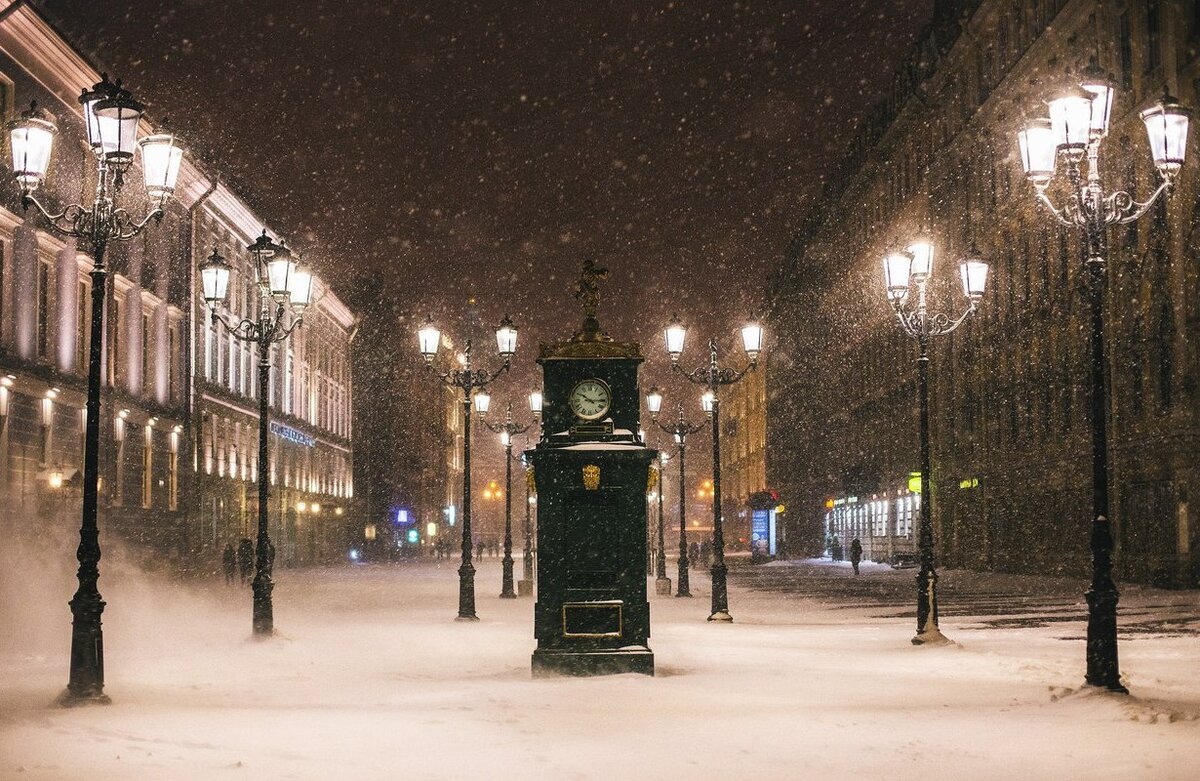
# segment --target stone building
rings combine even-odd
[[[950,566],[1081,574],[1088,570],[1090,511],[1087,309],[1081,290],[1081,247],[1077,237],[1038,211],[1017,159],[1015,134],[1043,100],[1095,59],[1118,83],[1111,130],[1102,148],[1105,182],[1144,198],[1158,185],[1138,112],[1168,88],[1186,104],[1200,107],[1197,8],[1185,2],[1095,2],[1084,0],[969,0],[936,3],[934,19],[896,75],[886,98],[856,131],[849,155],[796,236],[776,280],[771,316],[780,347],[773,356],[780,373],[769,398],[769,481],[783,492],[811,553],[823,550],[831,533],[862,537],[868,556],[881,559],[913,549],[915,504],[907,479],[917,467],[915,344],[900,332],[884,295],[881,262],[886,247],[928,225],[939,253],[931,294],[935,310],[962,310],[955,263],[974,240],[993,270],[980,314],[951,336],[933,340],[931,370],[934,530],[939,557]],[[1198,175],[1190,160],[1170,201],[1137,223],[1114,230],[1110,256],[1108,357],[1112,388],[1111,490],[1119,577],[1184,585],[1197,584],[1197,520],[1190,492],[1200,485],[1198,399],[1200,292],[1196,247]]]
[[[248,402],[248,352],[205,341],[208,331],[195,262],[215,244],[244,264],[243,246],[264,227],[237,196],[186,157],[164,218],[132,241],[110,243],[105,262],[110,270],[102,358],[100,523],[102,536],[116,535],[145,557],[176,571],[210,571],[228,537],[242,534],[256,493],[244,489],[255,473],[254,405]],[[24,212],[10,173],[0,194],[0,499],[7,509],[0,516],[5,533],[71,535],[78,528],[82,495],[83,431],[91,299],[91,248],[49,233],[32,210]],[[348,360],[354,317],[323,283],[315,282],[319,299],[290,348],[284,376],[275,378],[282,418],[273,438],[280,451],[276,495],[283,509],[316,504],[332,519],[312,532],[283,535],[283,562],[321,560],[344,552],[344,520],[352,500]],[[6,121],[33,99],[55,116],[59,130],[48,180],[39,195],[52,210],[73,202],[91,203],[96,173],[82,124],[79,90],[100,81],[100,73],[29,4],[13,4],[0,12],[0,105]],[[139,215],[149,211],[137,170],[130,172],[118,204]],[[212,476],[237,476],[224,484]]]

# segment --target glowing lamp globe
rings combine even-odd
[[[677,361],[683,351],[686,334],[686,328],[679,320],[677,316],[673,316],[665,331],[665,339],[667,351],[673,361]]]
[[[164,129],[160,128],[140,141],[144,182],[148,196],[153,200],[163,202],[174,193],[184,150],[174,134]]]
[[[1154,106],[1140,113],[1146,127],[1152,155],[1155,164],[1161,174],[1168,179],[1179,171],[1185,160],[1188,130],[1192,111],[1183,106],[1171,95],[1165,92],[1163,96]]]
[[[225,304],[231,272],[229,265],[214,247],[210,256],[199,264],[203,296],[209,307],[215,308]]]
[[[441,339],[441,335],[440,331],[433,322],[430,316],[418,331],[418,335],[419,349],[426,362],[429,363],[435,358],[440,346]]]
[[[1055,175],[1057,156],[1057,143],[1049,118],[1039,118],[1031,121],[1027,127],[1018,133],[1018,141],[1021,160],[1025,175],[1036,186],[1046,186]]]
[[[57,128],[52,115],[37,106],[36,102],[31,102],[29,109],[22,112],[20,116],[8,123],[14,175],[23,192],[31,192],[39,188],[45,179],[48,169]]]

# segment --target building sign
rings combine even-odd
[[[272,433],[287,441],[307,447],[313,447],[316,442],[315,438],[302,432],[275,421],[271,421],[269,425]]]

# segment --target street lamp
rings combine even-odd
[[[752,315],[741,329],[742,346],[750,363],[741,370],[718,367],[716,338],[709,339],[709,363],[690,372],[682,370],[679,363],[684,347],[686,328],[675,316],[665,330],[666,348],[672,362],[672,368],[693,383],[704,386],[706,391],[702,399],[704,408],[711,418],[713,457],[713,563],[711,567],[712,583],[712,610],[708,621],[732,621],[728,605],[722,514],[720,452],[719,403],[717,392],[720,387],[735,384],[756,367],[762,344],[762,327]]]
[[[689,564],[686,531],[686,503],[685,468],[686,440],[689,435],[703,429],[703,424],[692,424],[685,421],[682,402],[679,404],[677,420],[671,425],[665,425],[657,419],[662,403],[662,394],[654,387],[647,395],[647,407],[653,423],[666,433],[672,435],[679,451],[679,514],[680,532],[678,570],[678,579],[676,597],[691,597],[688,568]],[[666,562],[661,500],[662,491],[660,485],[659,548],[658,569],[656,583],[656,592],[661,594],[659,582],[666,581],[666,593],[669,593],[669,582],[666,578]],[[664,465],[667,459],[663,459]]]
[[[499,433],[505,450],[505,520],[504,553],[502,563],[502,585],[501,598],[516,598],[518,594],[514,593],[511,522],[511,495],[512,451],[513,437],[528,431],[532,424],[520,425],[514,422],[511,401],[507,406],[504,423],[494,424],[486,420],[484,412],[480,412],[480,422],[495,433]],[[528,545],[529,539],[528,510],[527,508],[526,540]]]
[[[1141,217],[1164,195],[1169,195],[1184,161],[1191,111],[1168,94],[1140,114],[1147,132],[1151,155],[1162,182],[1144,203],[1124,191],[1105,193],[1100,170],[1100,145],[1107,133],[1114,91],[1111,82],[1092,65],[1085,74],[1081,84],[1049,102],[1050,130],[1043,118],[1018,134],[1023,168],[1035,191],[1035,198],[1060,225],[1079,230],[1086,243],[1085,278],[1090,303],[1092,476],[1093,480],[1091,545],[1093,574],[1089,590],[1085,593],[1089,612],[1086,649],[1086,684],[1127,694],[1120,680],[1116,624],[1119,595],[1111,574],[1112,537],[1109,517],[1107,437],[1108,383],[1104,341],[1108,226],[1133,222]],[[1055,206],[1046,193],[1060,157],[1063,161],[1070,195],[1061,208]],[[1081,128],[1085,111],[1088,120],[1086,134]],[[1086,181],[1082,163],[1086,157]]]
[[[904,331],[918,341],[918,378],[920,489],[920,510],[919,545],[921,565],[917,578],[917,633],[912,642],[916,645],[947,642],[938,627],[937,576],[934,564],[931,503],[929,491],[931,464],[929,444],[928,344],[930,338],[951,333],[976,311],[984,292],[988,271],[988,265],[980,260],[972,247],[972,253],[960,263],[960,275],[967,304],[966,310],[954,320],[942,313],[930,314],[927,307],[927,286],[933,271],[935,251],[932,241],[922,234],[905,249],[888,252],[883,262],[887,296]],[[912,295],[914,285],[917,295]]]
[[[462,558],[459,572],[459,609],[456,621],[478,621],[475,609],[474,584],[474,568],[471,562],[471,493],[470,448],[472,395],[475,395],[475,405],[481,414],[486,412],[490,405],[490,397],[483,389],[508,370],[517,345],[517,329],[506,315],[496,330],[497,352],[503,363],[494,373],[472,368],[472,340],[466,341],[462,355],[463,369],[434,370],[433,363],[441,344],[441,332],[429,318],[418,332],[418,345],[427,369],[434,372],[445,387],[462,389],[463,439],[463,489]]]
[[[82,518],[78,550],[78,588],[70,603],[73,619],[69,682],[62,703],[105,702],[101,617],[105,604],[98,590],[100,549],[98,528],[99,436],[102,350],[107,279],[105,252],[110,241],[129,241],[141,233],[152,219],[161,223],[165,204],[173,191],[184,151],[173,134],[162,129],[137,141],[138,125],[145,109],[129,92],[103,75],[101,81],[81,94],[87,140],[95,159],[97,174],[95,195],[90,206],[71,204],[54,213],[35,196],[47,174],[58,129],[53,116],[34,103],[8,124],[14,176],[21,189],[21,204],[26,211],[32,205],[53,233],[86,241],[92,257],[92,293],[85,431]],[[153,207],[139,222],[116,204],[137,147],[142,151],[144,182]]]
[[[255,574],[252,584],[253,601],[252,618],[253,634],[260,638],[273,635],[273,567],[275,548],[269,537],[268,514],[270,491],[269,456],[269,412],[270,354],[272,345],[284,342],[302,323],[303,314],[312,301],[312,274],[296,261],[287,247],[272,240],[264,230],[247,248],[254,260],[254,287],[257,292],[257,311],[252,319],[248,317],[233,323],[224,311],[232,268],[215,248],[209,257],[199,264],[202,294],[210,310],[211,319],[237,340],[255,344],[258,350],[258,524],[255,551]]]

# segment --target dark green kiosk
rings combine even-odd
[[[647,448],[639,437],[638,365],[644,360],[637,342],[617,342],[603,332],[596,318],[599,296],[598,282],[608,273],[586,260],[576,294],[586,314],[581,328],[569,341],[541,346],[538,361],[544,371],[543,436],[535,448],[526,452],[533,466],[538,502],[537,551],[536,649],[532,658],[533,675],[593,675],[631,672],[653,675],[654,656],[648,645],[650,618],[646,591],[647,487],[658,452]]]

